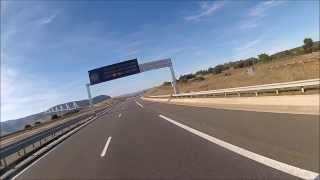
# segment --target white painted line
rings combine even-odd
[[[112,137],[108,137],[107,141],[104,147],[100,156],[103,157],[104,157],[107,151],[109,145],[111,141]]]
[[[167,117],[160,114],[159,117],[164,119],[171,123],[188,131],[213,143],[218,145],[231,151],[238,154],[255,161],[262,164],[281,171],[283,172],[300,178],[313,180],[318,179],[319,179],[319,175],[318,173],[303,169],[286,164],[255,153],[234,145],[216,138],[197,130],[185,125],[175,121]]]
[[[143,105],[136,101],[135,101],[137,105],[141,107],[142,109],[143,107]]]
[[[40,157],[36,160],[30,164],[13,177],[12,178],[11,180],[13,180],[20,176],[23,173],[30,168],[35,164],[52,152],[62,145],[62,144],[66,142],[64,141],[66,138],[67,136],[67,139],[69,135],[72,134],[88,124],[95,120],[97,118],[92,118],[92,119],[81,125],[75,129],[62,136],[52,143],[57,142],[59,142],[59,144],[58,144],[53,148]],[[46,145],[48,146],[52,145],[50,144]],[[47,147],[42,147],[45,148]]]
[[[121,118],[122,114],[123,113],[119,113],[118,117]]]
[[[57,148],[57,146],[55,147],[42,156],[32,163],[17,174],[11,179],[14,180],[15,179],[31,167],[39,161],[45,157],[50,153]]]

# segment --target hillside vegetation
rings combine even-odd
[[[320,56],[320,42],[313,42],[310,38],[306,38],[302,46],[270,55],[264,53],[259,55],[257,57],[253,57],[243,60],[235,61],[217,65],[218,66],[213,67],[193,73],[183,75],[178,78],[178,86],[181,92],[186,92],[217,89],[264,84],[300,80],[316,78],[319,78]],[[160,86],[148,90],[145,94],[146,96],[153,95],[172,94],[171,82],[165,82]]]

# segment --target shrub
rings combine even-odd
[[[37,121],[33,124],[36,126],[42,125],[41,124],[41,122],[39,121]]]
[[[26,124],[24,128],[25,130],[29,130],[32,129],[32,125],[28,124]]]
[[[198,76],[192,79],[195,81],[201,81],[205,80],[205,78],[201,76]]]
[[[198,71],[194,74],[197,75],[205,75],[209,73],[208,70],[199,70],[201,71]]]
[[[305,37],[304,42],[303,48],[305,53],[311,53],[312,51],[313,42],[311,38],[306,38]]]
[[[196,76],[192,74],[187,74],[185,75],[180,76],[179,81],[182,81],[180,82],[184,83],[188,82],[188,80],[192,79]]]
[[[271,60],[270,56],[264,53],[259,55],[258,54],[259,61],[263,62],[267,62]]]
[[[60,117],[56,114],[54,114],[51,116],[51,120],[54,120],[59,118]]]
[[[232,74],[230,72],[226,72],[225,74],[224,72],[224,76],[230,76]]]
[[[163,86],[171,86],[171,82],[169,82],[165,81],[163,84]]]

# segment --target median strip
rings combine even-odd
[[[185,125],[175,121],[165,116],[160,114],[159,117],[166,120],[171,123],[192,133],[211,142],[229,150],[240,155],[255,161],[262,164],[281,171],[288,174],[301,178],[306,179],[315,179],[319,178],[319,174],[315,172],[310,171],[293,166],[274,160],[255,153],[229,143],[216,138],[197,130]]]

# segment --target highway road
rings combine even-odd
[[[288,179],[313,178],[317,176],[319,172],[319,116],[303,115],[224,110],[163,104],[143,101],[137,98],[131,98],[113,108],[111,112],[99,118],[57,146],[14,177],[14,179],[158,179]]]

